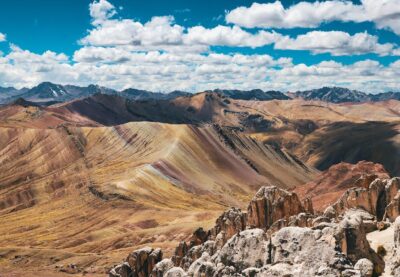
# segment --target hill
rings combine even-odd
[[[55,270],[55,264],[78,263],[86,268],[94,267],[99,272],[105,272],[107,266],[119,261],[126,251],[142,244],[150,243],[168,248],[189,234],[193,228],[199,224],[206,226],[211,224],[217,213],[232,205],[242,206],[263,183],[272,182],[288,189],[311,180],[316,171],[300,162],[287,153],[259,143],[246,135],[212,125],[200,127],[183,124],[178,125],[144,122],[137,122],[109,127],[60,127],[50,129],[0,127],[0,172],[0,219],[8,224],[0,225],[0,232],[5,235],[0,237],[0,251],[5,259],[2,263],[2,268],[15,267],[14,256],[19,256],[18,264],[23,267]]]

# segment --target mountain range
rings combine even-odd
[[[154,92],[131,88],[119,91],[96,85],[90,85],[86,87],[54,84],[50,82],[44,82],[30,89],[26,88],[18,89],[11,87],[0,87],[0,104],[4,104],[12,102],[19,98],[23,98],[30,101],[39,102],[63,102],[86,97],[96,94],[118,95],[131,100],[168,100],[183,96],[190,96],[192,93],[181,91],[174,91],[167,93]],[[372,101],[400,100],[400,92],[389,92],[374,94],[368,94],[360,91],[337,87],[324,87],[317,89],[293,92],[265,91],[259,89],[247,90],[236,90],[218,89],[206,91],[223,95],[232,99],[241,100],[257,100],[261,101],[280,100],[287,100],[300,98],[306,100],[312,100],[336,103],[354,102],[358,103]]]
[[[360,91],[347,89],[348,88],[334,87],[322,87],[324,88],[310,90],[300,91],[290,94],[294,98],[301,98],[305,100],[318,100],[335,103],[357,102],[380,101],[384,101],[392,99],[400,100],[400,92],[390,92],[375,94],[368,94]]]
[[[264,91],[259,89],[255,89],[246,91],[242,90],[232,90],[217,89],[208,91],[205,92],[210,92],[219,93],[233,99],[250,100],[256,100],[265,101],[277,99],[278,100],[286,100],[290,99],[288,96],[283,93],[279,91]]]
[[[66,86],[45,83],[35,88],[24,91],[13,101],[0,107],[0,222],[0,235],[0,249],[2,274],[13,276],[69,276],[66,272],[96,276],[104,276],[131,251],[147,246],[163,248],[165,258],[180,252],[174,248],[183,241],[190,242],[194,230],[213,227],[216,221],[224,225],[226,219],[218,217],[229,207],[246,208],[252,196],[262,187],[272,185],[280,189],[297,192],[300,197],[309,197],[319,211],[332,204],[366,174],[379,174],[383,178],[400,175],[400,101],[372,101],[345,103],[327,103],[320,100],[307,100],[295,95],[292,100],[275,92],[254,91],[248,95],[241,90],[222,90],[189,94],[182,92],[173,92],[167,95],[137,90],[116,91],[97,86],[82,87]],[[268,219],[264,209],[271,206],[259,199],[259,218]],[[291,211],[293,202],[282,204],[279,199],[277,211]],[[228,213],[226,222],[240,223]],[[291,192],[284,192],[292,200],[296,200]],[[6,93],[16,93],[11,87]],[[360,198],[361,203],[371,203]],[[268,95],[285,99],[274,99]]]

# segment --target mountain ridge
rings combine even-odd
[[[372,101],[372,102],[379,101],[383,101],[392,99],[396,100],[400,100],[400,92],[389,92],[374,94],[368,94],[364,92],[356,90],[351,90],[346,88],[338,87],[321,87],[323,88],[295,92],[291,94],[295,98],[301,98],[305,100],[321,100],[327,102],[337,103],[356,102],[358,103]]]
[[[101,86],[91,84],[87,86],[65,85],[56,84],[49,82],[43,82],[29,89],[27,88],[18,89],[11,87],[0,87],[0,104],[10,103],[18,98],[23,98],[28,101],[41,102],[51,101],[64,102],[93,95],[98,93],[112,95],[119,95],[131,100],[168,100],[184,96],[188,96],[196,94],[177,90],[165,93],[132,88],[128,88],[120,91]],[[265,91],[260,89],[243,90],[233,89],[221,89],[205,90],[204,92],[221,94],[227,97],[238,100],[256,100],[260,101],[283,100],[288,100],[300,98],[306,100],[315,100],[333,103],[343,103],[350,102],[354,103],[383,101],[392,100],[400,100],[400,92],[391,91],[373,94],[341,87],[323,87],[321,88],[292,92],[285,92],[274,90],[269,90]]]

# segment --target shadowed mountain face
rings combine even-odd
[[[17,99],[27,91],[29,90],[27,89],[19,89],[21,90],[11,87],[0,87],[0,104],[10,103],[16,99]]]
[[[157,93],[144,90],[133,89],[131,88],[127,89],[120,92],[120,96],[132,100],[166,100],[173,99],[177,97],[186,96],[190,96],[191,94],[186,92],[180,91],[174,91],[170,93]]]
[[[394,100],[400,100],[400,92],[387,92],[385,93],[381,93],[373,95],[371,95],[371,99],[374,101],[385,101],[393,99]]]
[[[356,104],[328,104],[321,102],[310,102],[298,100],[294,101],[273,101],[269,102],[249,101],[239,101],[241,106],[256,113],[270,115],[281,120],[282,124],[275,124],[266,132],[251,133],[253,137],[266,143],[287,149],[302,160],[320,170],[324,170],[335,164],[342,162],[356,163],[363,160],[382,164],[393,177],[399,175],[400,165],[399,155],[400,147],[400,102],[396,101],[360,103]]]
[[[320,100],[328,102],[336,103],[351,102],[364,102],[369,100],[368,95],[362,92],[354,90],[350,90],[345,88],[335,87],[323,87],[323,88],[311,90],[303,91],[299,91],[295,93],[295,96],[307,100]]]
[[[216,89],[208,92],[213,92],[221,94],[225,96],[233,99],[250,100],[254,100],[267,101],[275,99],[278,100],[286,100],[290,99],[288,96],[283,93],[279,91],[263,91],[259,89],[249,90],[250,91],[236,90],[232,90]]]
[[[399,123],[371,122],[361,123],[343,122],[339,122],[328,125],[313,133],[304,140],[303,144],[297,151],[299,157],[321,170],[325,170],[334,164],[341,162],[356,163],[362,160],[371,161],[385,165],[386,170],[393,176],[400,175],[400,146],[399,142],[400,138],[399,127]]]
[[[317,89],[303,91],[299,91],[292,94],[293,97],[301,98],[305,100],[317,100],[334,103],[341,103],[350,102],[348,103],[375,101],[398,100],[400,99],[400,92],[389,92],[374,94],[367,94],[363,92],[355,90],[351,90],[346,88],[336,87],[325,87]]]

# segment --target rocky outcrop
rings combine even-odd
[[[206,253],[211,256],[211,255],[215,254],[217,250],[216,247],[216,242],[214,241],[208,241],[200,245],[196,246],[189,249],[187,253],[184,257],[182,257],[180,264],[176,264],[176,266],[179,266],[186,270],[190,267],[193,262],[198,259],[205,253]]]
[[[278,276],[283,276],[287,271],[294,276],[314,276],[318,275],[329,276],[338,276],[339,273],[347,269],[352,269],[351,261],[336,248],[335,239],[334,235],[335,231],[335,227],[327,227],[322,230],[296,227],[288,227],[280,230],[272,236],[271,243],[272,248],[271,255],[271,263],[263,267],[259,273],[265,273],[261,276],[271,276],[273,272],[280,273]]]
[[[360,277],[370,277],[373,275],[374,271],[374,265],[370,260],[363,258],[365,259],[362,259],[358,260],[354,267],[354,269],[360,272]]]
[[[373,262],[374,266],[374,272],[377,276],[383,272],[385,266],[384,262],[381,257],[376,254],[371,248],[367,239],[365,229],[363,222],[363,214],[357,213],[351,213],[350,215],[346,214],[343,220],[339,224],[335,235],[340,247],[341,252],[345,254],[354,264],[359,260],[365,258]]]
[[[400,189],[400,178],[393,178],[391,179],[376,179],[366,188],[352,188],[346,191],[339,200],[325,210],[332,214],[333,209],[336,216],[343,214],[347,210],[353,208],[360,208],[376,216],[378,221],[380,221],[387,217],[392,220],[394,219],[397,214],[400,214],[400,207],[398,204],[398,192]]]
[[[217,219],[214,227],[211,231],[211,236],[215,239],[220,233],[220,237],[222,240],[222,245],[230,238],[237,233],[244,230],[246,226],[247,221],[246,214],[237,208],[231,208],[226,211]]]
[[[112,269],[111,270],[109,274],[109,277],[128,277],[132,276],[132,270],[127,262],[124,262],[116,266]]]
[[[260,267],[270,261],[270,249],[271,247],[266,233],[261,229],[252,229],[243,231],[237,234],[230,239],[219,252],[215,258],[215,262],[224,264],[226,266],[233,266],[236,272],[240,272],[246,268],[255,267]]]
[[[210,236],[210,232],[209,231],[205,231],[201,226],[200,228],[196,229],[192,236],[190,240],[190,244],[189,247],[191,247],[202,244],[203,243],[208,240],[209,236]]]
[[[178,246],[176,247],[175,252],[171,259],[174,265],[187,269],[193,261],[199,258],[203,252],[209,252],[212,254],[215,252],[216,244],[213,240],[209,244],[207,240],[210,238],[210,231],[208,232],[204,231],[203,228],[198,228],[194,233],[189,243],[187,243],[184,241],[180,242]],[[223,242],[220,243],[223,244]]]
[[[394,242],[394,249],[392,255],[389,259],[390,263],[390,273],[394,276],[400,276],[400,215],[395,221],[393,225],[394,233],[394,238],[393,236]]]
[[[151,275],[157,263],[159,263],[162,259],[163,254],[160,248],[155,249],[148,247],[146,247],[141,249],[134,251],[128,255],[125,262],[115,267],[110,271],[109,276],[112,277],[145,277]]]
[[[391,221],[394,221],[399,215],[400,217],[400,190],[393,199],[387,206],[385,210],[385,214],[387,218]]]
[[[187,242],[183,241],[178,245],[172,258],[161,260],[162,256],[161,251],[145,248],[132,252],[126,261],[112,270],[110,276],[227,276],[341,276],[366,277],[377,276],[385,270],[385,261],[371,248],[365,233],[392,227],[390,221],[399,211],[398,207],[400,183],[398,178],[388,179],[377,179],[368,184],[371,176],[360,180],[362,187],[348,189],[337,202],[327,208],[323,214],[314,214],[311,201],[306,200],[301,202],[295,193],[286,191],[272,186],[262,187],[252,199],[246,213],[236,208],[231,208],[218,217],[214,226],[209,232],[199,227]],[[390,262],[392,272],[400,273],[400,249],[395,251]],[[400,216],[394,225],[396,248],[400,248]]]
[[[186,272],[187,276],[287,276],[339,276],[341,272],[348,271],[354,273],[354,277],[357,272],[353,267],[352,261],[336,248],[335,227],[329,227],[322,230],[296,227],[286,227],[271,236],[262,229],[255,229],[245,230],[235,235],[225,244],[221,250],[212,255],[205,251],[196,261],[195,259]]]
[[[267,187],[262,187],[256,194],[251,201],[248,207],[247,221],[247,225],[252,228],[263,228],[267,229],[279,220],[284,219],[288,221],[290,216],[293,216],[306,211],[297,195],[295,193],[280,189],[274,186],[269,186]],[[310,202],[308,204],[307,210],[312,210]]]
[[[197,258],[196,252],[199,248],[192,249],[196,246],[209,240],[213,240],[215,243],[214,248],[220,250],[226,242],[236,234],[248,228],[254,228],[271,229],[271,233],[287,226],[299,226],[304,227],[311,226],[313,217],[312,215],[313,209],[311,200],[306,199],[302,204],[296,194],[273,186],[261,187],[249,204],[247,212],[243,212],[237,208],[231,208],[226,211],[216,220],[215,225],[211,230],[207,232],[201,228],[195,231],[191,239],[187,242],[182,242],[178,245],[172,258],[175,265],[185,268]]]
[[[153,277],[161,277],[165,276],[168,271],[174,267],[174,263],[170,260],[172,259],[163,259],[163,260],[157,263],[153,269],[152,274]]]

